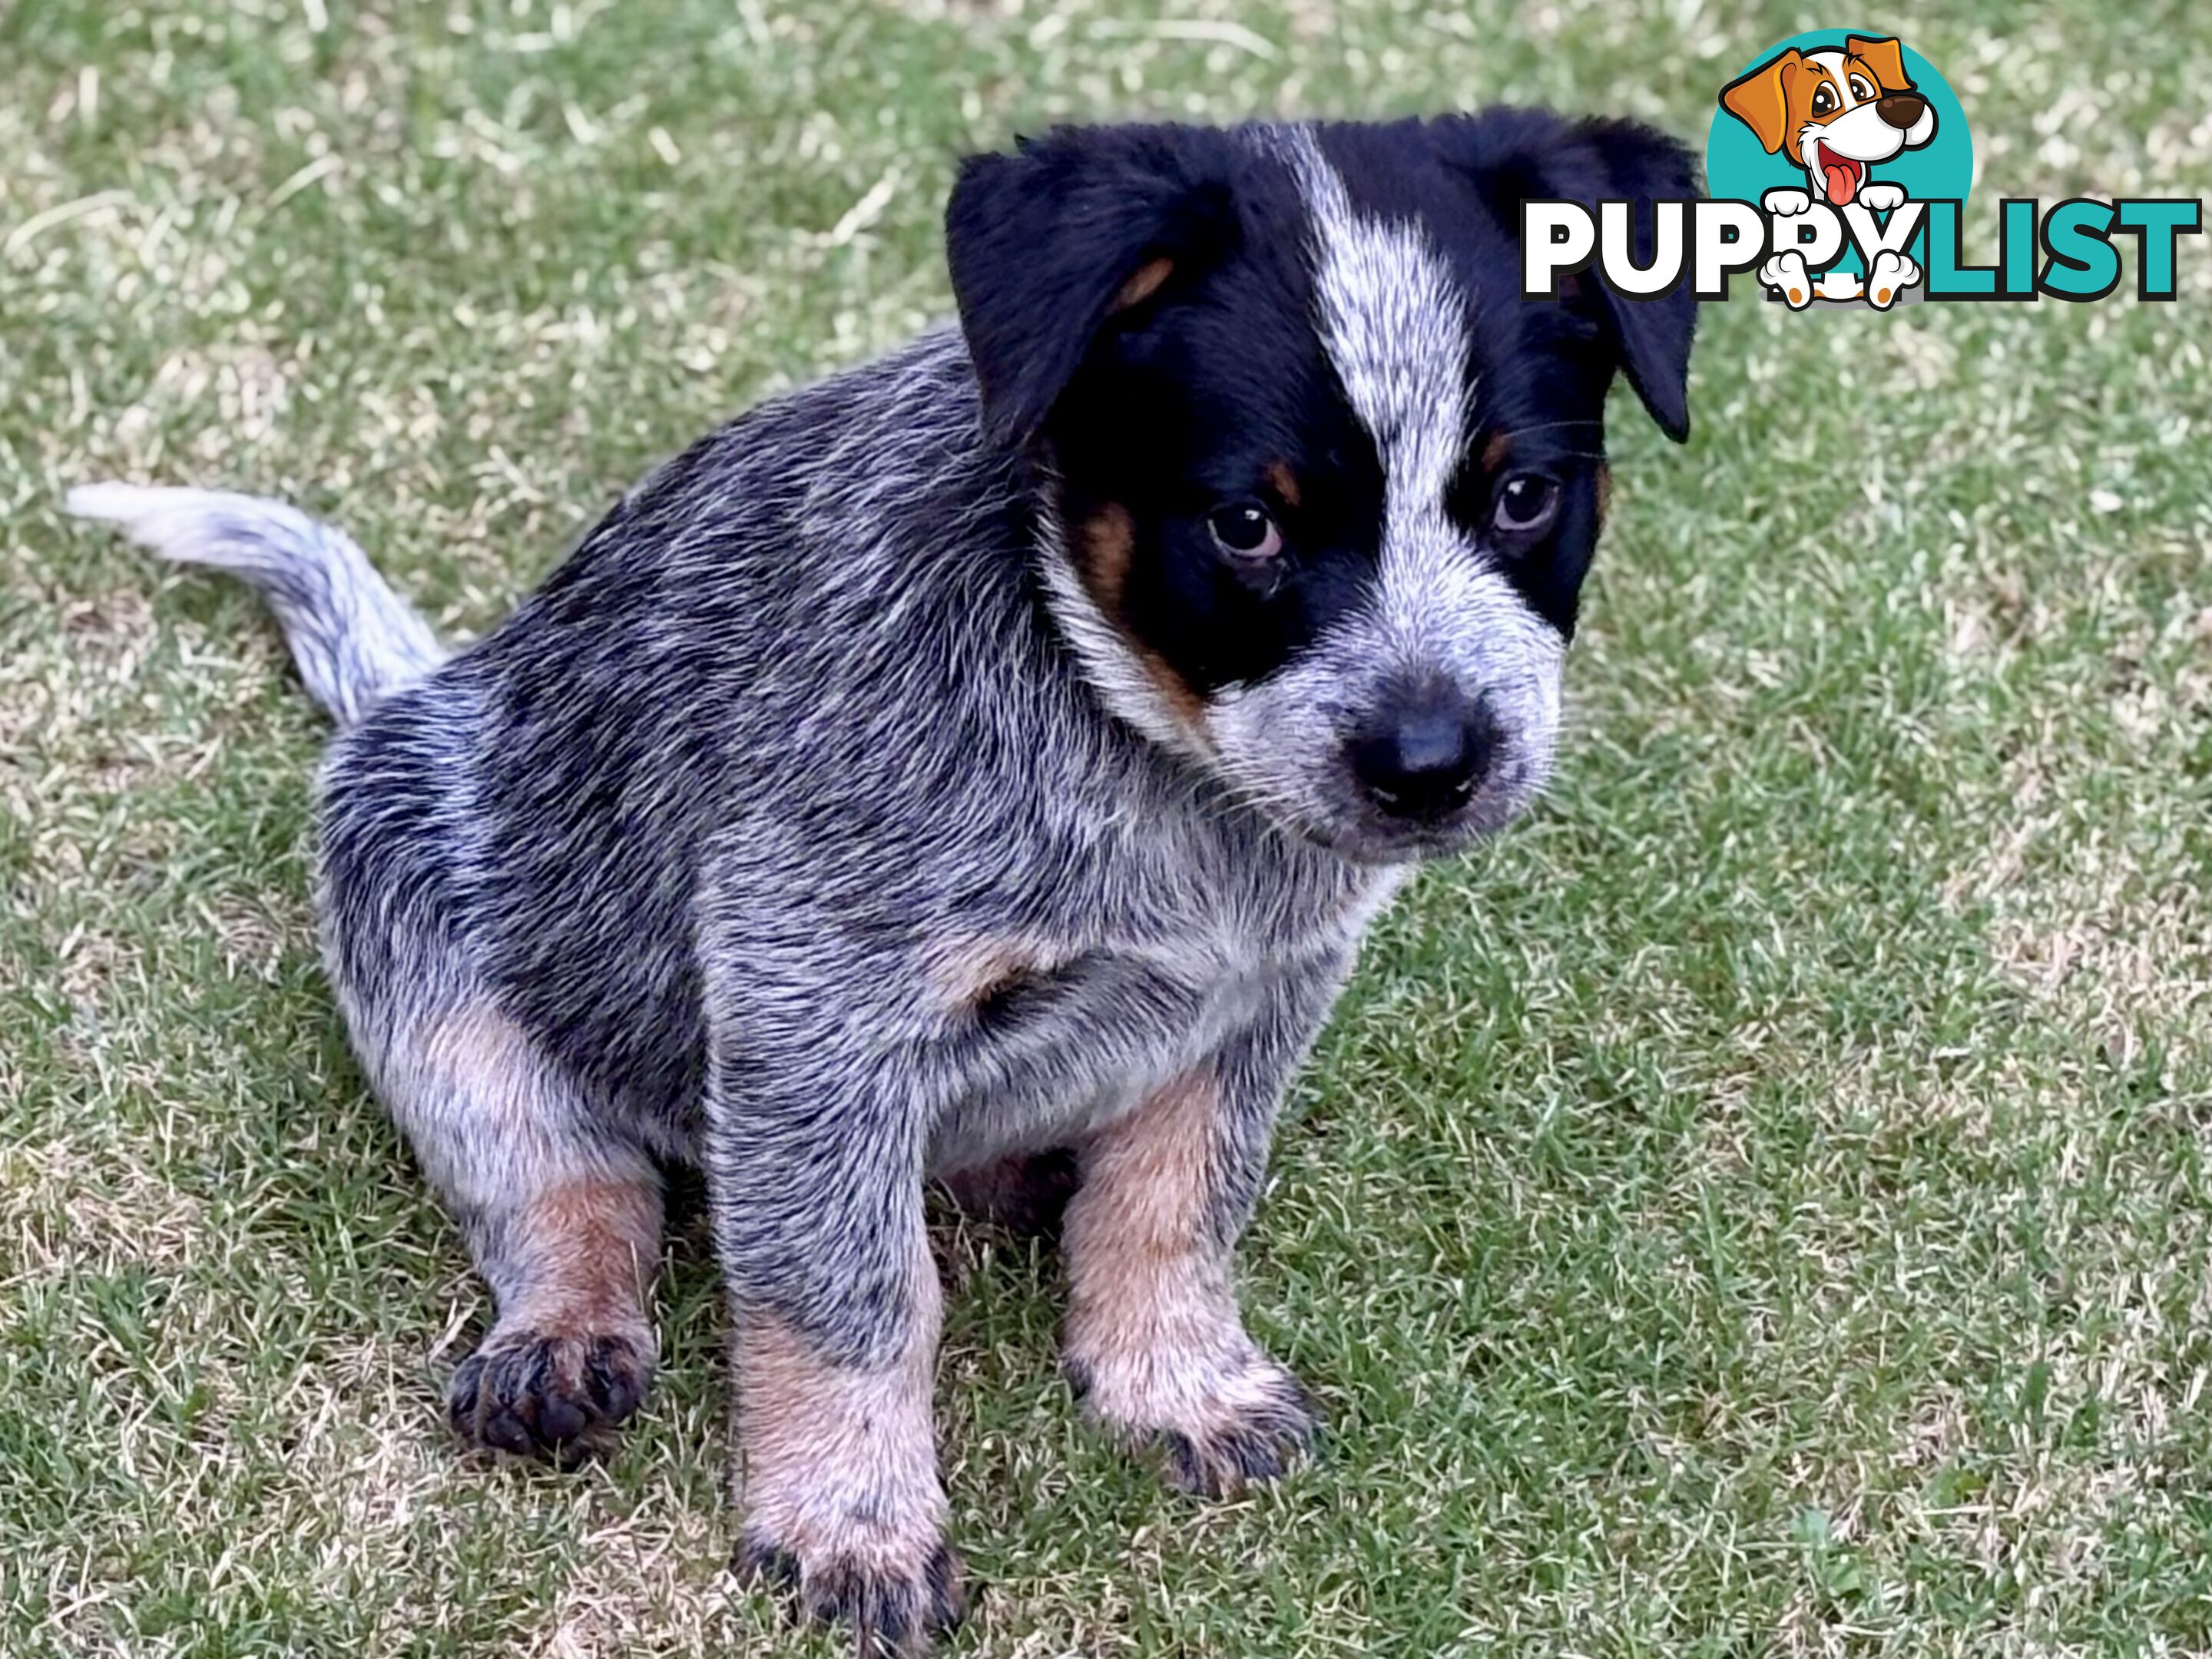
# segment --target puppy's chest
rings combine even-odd
[[[1366,890],[1340,890],[1332,884],[1326,890],[1278,892],[1269,906],[1188,888],[1092,918],[1094,926],[1058,937],[984,939],[950,957],[946,994],[957,1081],[932,1134],[930,1163],[940,1170],[969,1167],[1013,1152],[1066,1144],[1133,1108],[1154,1089],[1205,1064],[1267,1015],[1290,979],[1353,941],[1375,905]]]
[[[1071,952],[1035,947],[1006,951],[990,967],[990,982],[976,986],[947,1017],[951,1031],[940,1051],[954,1063],[946,1105],[933,1128],[929,1162],[939,1170],[964,1169],[1013,1152],[1066,1144],[1132,1108],[1151,1091],[1199,1066],[1263,1012],[1279,969],[1268,960],[1206,951],[1095,946]]]

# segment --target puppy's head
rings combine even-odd
[[[1770,155],[1779,150],[1808,172],[1832,204],[1840,206],[1855,199],[1870,166],[1929,143],[1936,128],[1934,110],[1909,79],[1898,40],[1850,36],[1840,50],[1785,51],[1723,88],[1722,105],[1753,130]]]
[[[1559,676],[1607,489],[1601,419],[1608,385],[1623,371],[1657,422],[1682,439],[1693,300],[1622,301],[1586,281],[1554,302],[1520,297],[1519,208],[1525,199],[1644,200],[1693,194],[1692,166],[1680,146],[1636,126],[1499,110],[1474,117],[1389,125],[1068,130],[964,165],[948,212],[949,261],[991,441],[1030,449],[1054,484],[1057,507],[1043,554],[1055,614],[1097,689],[1123,718],[1203,763],[1284,825],[1358,859],[1387,862],[1447,851],[1508,821],[1536,794],[1551,769],[1560,718]]]

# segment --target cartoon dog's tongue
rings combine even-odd
[[[1822,152],[1823,171],[1827,198],[1831,204],[1838,207],[1848,204],[1854,199],[1860,167],[1855,161],[1838,156],[1824,147]]]

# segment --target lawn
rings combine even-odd
[[[1553,797],[1509,837],[1418,882],[1382,926],[1297,1099],[1245,1262],[1251,1322],[1313,1384],[1329,1419],[1322,1458],[1270,1492],[1210,1509],[1171,1497],[1081,1427],[1053,1364],[1054,1264],[1024,1245],[947,1227],[955,1278],[939,1393],[956,1531],[981,1590],[957,1652],[998,1656],[1954,1656],[2212,1653],[2212,243],[2184,242],[2179,304],[1919,306],[1894,315],[1785,315],[1740,290],[1705,318],[1685,452],[1617,399],[1615,506],[1572,666],[1576,731]],[[447,629],[483,629],[642,468],[734,409],[896,341],[948,307],[937,218],[956,155],[1060,117],[1428,110],[1505,98],[1638,114],[1702,143],[1714,90],[1767,43],[1814,24],[1894,28],[1948,73],[1973,119],[1982,175],[1968,221],[1985,249],[2000,196],[2212,194],[2212,9],[2185,3],[1961,4],[1857,16],[1738,4],[1108,4],[608,0],[0,0],[0,1650],[12,1656],[831,1654],[728,1580],[720,1306],[696,1218],[671,1243],[660,1389],[617,1455],[573,1475],[462,1457],[442,1429],[440,1389],[487,1312],[459,1244],[353,1069],[311,940],[308,778],[325,731],[247,595],[165,570],[57,513],[68,484],[109,476],[283,493],[343,522]]]

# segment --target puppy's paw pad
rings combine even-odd
[[[916,1564],[902,1569],[878,1550],[830,1548],[817,1552],[795,1550],[762,1534],[748,1534],[732,1557],[732,1570],[742,1581],[788,1593],[806,1616],[820,1623],[841,1626],[853,1633],[858,1654],[898,1656],[921,1652],[932,1637],[956,1628],[965,1613],[963,1567],[957,1553],[940,1540],[919,1553]]]
[[[567,1460],[599,1448],[618,1425],[635,1414],[647,1395],[655,1357],[650,1337],[629,1334],[550,1333],[526,1329],[495,1332],[458,1368],[448,1388],[448,1419],[458,1435],[476,1444],[504,1452]]]

